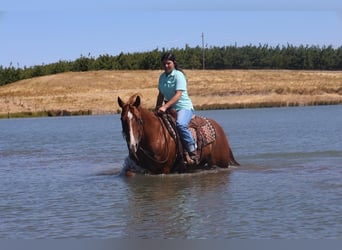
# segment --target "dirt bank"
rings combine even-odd
[[[342,71],[301,71],[279,70],[186,70],[190,95],[197,109],[254,107],[296,105],[333,104],[342,103]],[[116,100],[118,95],[124,99],[138,92],[142,98],[143,105],[148,108],[154,108],[157,92],[157,82],[159,75],[162,71],[140,71],[104,71],[82,72],[70,72],[24,80],[0,87],[0,114],[28,112],[36,112],[54,110],[64,110],[72,112],[82,110],[89,110],[92,114],[115,113],[119,110]]]

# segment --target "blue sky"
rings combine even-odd
[[[205,44],[209,47],[214,46],[260,44],[266,44],[274,46],[291,44],[296,45],[342,46],[342,2],[338,0],[238,0],[212,0],[208,1],[190,0],[177,0],[169,1],[152,0],[148,1],[134,0],[117,1],[111,0],[60,0],[56,1],[38,0],[6,0],[0,7],[0,65],[20,67],[46,64],[63,60],[75,60],[82,55],[86,56],[90,55],[96,57],[102,54],[117,55],[121,52],[142,52],[160,48],[182,48],[187,44],[192,47],[202,45],[201,34],[204,33]]]

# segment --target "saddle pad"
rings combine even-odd
[[[195,140],[196,141],[199,148],[203,147],[215,141],[216,139],[216,133],[215,129],[208,119],[207,118],[196,115],[190,122],[189,127]]]

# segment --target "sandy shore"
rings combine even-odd
[[[218,108],[237,108],[244,107],[329,104],[342,104],[342,71],[301,71],[277,70],[186,70],[189,88],[189,93],[197,109]],[[157,83],[159,75],[162,71],[142,71],[104,71],[82,72],[71,72],[34,78],[20,81],[0,87],[0,114],[28,112],[35,112],[53,110],[66,110],[70,111],[89,110],[94,114],[117,113],[119,109],[117,102],[117,96],[127,99],[131,95],[137,93],[141,95],[143,105],[147,108],[154,108],[157,92]]]

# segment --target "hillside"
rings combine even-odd
[[[305,105],[342,103],[342,71],[305,71],[269,70],[186,70],[189,88],[189,93],[197,109],[218,108],[231,108],[267,106]],[[80,72],[70,72],[34,78],[20,81],[0,87],[0,114],[28,112],[35,112],[53,110],[65,110],[69,111],[90,110],[93,114],[114,113],[118,112],[117,96],[127,99],[131,95],[136,93],[141,94],[143,105],[148,108],[154,108],[157,94],[157,83],[159,75],[162,71],[158,70],[149,71],[138,70],[140,71],[102,71]]]

